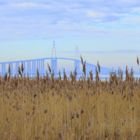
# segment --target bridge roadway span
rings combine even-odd
[[[52,58],[54,57],[51,57],[47,58],[41,58],[37,59],[23,60],[12,61],[4,62],[0,62],[0,75],[3,76],[7,73],[9,65],[11,70],[11,75],[14,76],[18,74],[18,68],[22,63],[24,67],[24,75],[27,76],[32,77],[36,76],[36,74],[37,68],[41,76],[44,76],[46,74],[46,70],[47,70],[46,64],[50,61],[50,65],[52,70],[53,71],[55,76],[58,75],[59,70],[58,67],[58,62],[59,64],[58,60],[62,60],[75,62],[74,63],[74,67],[77,71],[78,74],[81,74],[81,61],[77,59],[72,58],[56,57]],[[88,63],[86,63],[87,72],[88,72],[92,69],[95,68],[95,65]]]

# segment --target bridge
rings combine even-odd
[[[55,57],[51,57],[49,58],[43,58],[27,60],[11,61],[5,62],[1,62],[0,65],[0,75],[3,76],[8,72],[8,69],[10,66],[11,76],[15,76],[18,75],[18,67],[22,65],[23,65],[24,69],[24,76],[35,77],[38,69],[38,71],[40,76],[45,76],[48,69],[47,64],[49,64],[53,72],[55,77],[57,77],[59,73],[59,71],[61,72],[65,69],[66,72],[69,76],[70,72],[69,68],[65,67],[66,68],[58,68],[58,66],[59,62],[64,61],[68,64],[69,63],[71,62],[70,67],[73,67],[73,70],[77,69],[76,70],[78,75],[81,75],[82,73],[82,69],[81,60],[76,59],[72,58]],[[91,71],[95,72],[95,65],[88,63],[86,63],[86,67],[87,73],[88,75],[89,71]]]
[[[82,67],[81,60],[79,59],[71,58],[60,57],[56,57],[55,41],[54,43],[53,41],[52,56],[53,57],[43,58],[34,59],[26,60],[9,61],[7,62],[0,62],[0,76],[4,77],[8,71],[8,70],[10,66],[10,72],[11,76],[18,76],[19,72],[18,73],[18,68],[22,65],[24,68],[23,75],[25,76],[32,77],[36,77],[37,73],[37,69],[38,71],[40,76],[45,76],[48,71],[48,69],[47,65],[49,64],[54,75],[56,78],[59,74],[59,72],[63,73],[64,69],[68,77],[70,74],[70,72],[76,70],[77,74],[78,77],[82,76]],[[88,75],[91,70],[95,75],[96,67],[95,65],[90,63],[86,63],[86,75]],[[103,75],[109,74],[109,70],[106,68],[104,68],[102,67],[101,71]],[[80,59],[79,51],[78,52],[78,47],[76,47],[75,57],[79,56]],[[62,64],[62,61],[65,61],[65,62],[68,65],[64,67],[61,66],[60,68],[60,63],[63,65],[64,63]],[[71,67],[73,67],[74,68],[70,70]]]

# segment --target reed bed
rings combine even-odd
[[[60,73],[58,79],[54,78],[54,74],[49,66],[49,74],[40,78],[38,69],[36,78],[32,79],[23,76],[24,69],[22,65],[19,68],[19,77],[10,77],[10,67],[5,77],[0,77],[0,140],[140,140],[140,79],[134,78],[132,69],[130,72],[126,66],[125,77],[123,80],[123,74],[121,70],[116,73],[111,73],[108,81],[101,81],[99,75],[101,67],[98,62],[95,75],[91,71],[87,78],[85,63],[81,57],[81,62],[83,66],[83,77],[76,81],[77,71],[71,72],[70,78],[68,78],[64,70],[63,77]],[[136,63],[139,64],[138,58]]]

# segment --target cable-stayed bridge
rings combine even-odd
[[[61,57],[56,57],[55,41],[54,43],[53,41],[52,56],[47,58],[42,58],[26,60],[21,60],[4,62],[0,62],[0,76],[2,76],[4,77],[8,71],[9,67],[10,68],[10,72],[11,76],[18,76],[19,73],[18,70],[21,65],[23,66],[24,70],[23,72],[24,76],[33,77],[35,77],[37,74],[37,69],[38,71],[40,76],[45,76],[48,71],[48,64],[49,64],[52,71],[55,77],[56,77],[59,75],[60,71],[62,75],[64,71],[64,69],[68,77],[70,74],[71,71],[72,73],[75,69],[78,77],[82,76],[82,66],[81,61],[80,59]],[[88,75],[91,70],[95,75],[96,67],[95,65],[90,63],[86,63],[86,74]],[[103,75],[109,74],[109,69],[105,68],[103,68],[102,67],[101,72]],[[78,46],[76,49],[75,55],[80,57],[78,49]],[[63,65],[66,64],[66,66]]]
[[[70,58],[56,57],[52,57],[48,58],[43,58],[27,60],[20,60],[16,61],[2,62],[0,64],[0,75],[3,76],[8,72],[8,68],[10,67],[11,75],[12,76],[18,75],[18,66],[19,68],[22,64],[24,68],[24,76],[35,77],[38,69],[38,73],[39,71],[40,76],[45,76],[48,69],[47,64],[49,64],[53,73],[54,73],[54,76],[57,77],[59,72],[61,72],[62,73],[65,68],[65,70],[67,75],[71,74],[70,73],[70,71],[74,71],[76,69],[78,75],[80,76],[82,73],[82,68],[81,61],[77,59]],[[91,70],[94,74],[95,72],[95,66],[94,64],[86,63],[86,69],[87,75]],[[59,62],[60,64],[62,60],[64,62],[69,65],[65,67],[59,67]],[[108,72],[108,71],[109,70],[104,68],[104,74]],[[74,68],[70,70],[70,67]]]

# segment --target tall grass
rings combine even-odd
[[[23,65],[19,66],[19,76],[17,77],[8,76],[4,77],[0,77],[0,139],[3,140],[108,140],[140,140],[140,79],[134,79],[133,70],[129,70],[126,66],[125,77],[125,81],[123,78],[123,73],[120,68],[117,73],[110,73],[110,77],[108,81],[101,81],[99,75],[101,68],[100,64],[97,62],[96,73],[90,72],[89,77],[86,77],[86,63],[81,56],[81,60],[83,72],[83,77],[77,80],[77,74],[76,70],[70,74],[70,79],[66,74],[65,69],[62,74],[59,71],[59,77],[54,79],[54,75],[49,65],[48,66],[48,71],[44,77],[39,77],[39,71],[36,72],[36,78],[32,79],[23,76],[24,70]],[[11,72],[9,69],[7,75]]]

